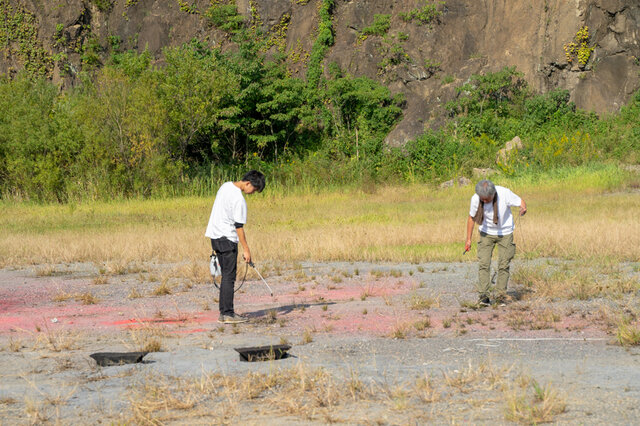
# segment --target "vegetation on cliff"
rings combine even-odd
[[[258,27],[242,20],[233,2],[217,2],[204,14],[211,23],[227,31],[238,48],[225,50],[196,41],[162,51],[161,66],[154,65],[149,52],[120,51],[116,43],[105,65],[83,73],[76,87],[62,92],[40,72],[28,67],[16,76],[0,78],[0,194],[1,198],[64,202],[69,200],[176,194],[210,194],[222,179],[234,178],[244,169],[257,168],[265,172],[273,184],[310,187],[395,181],[406,182],[439,181],[462,175],[471,175],[472,168],[494,168],[510,176],[562,167],[612,161],[638,162],[640,149],[640,92],[617,115],[601,118],[576,108],[567,91],[557,90],[542,95],[534,93],[516,68],[505,68],[495,73],[475,75],[457,89],[457,99],[447,104],[448,122],[438,131],[427,131],[401,148],[388,148],[383,141],[402,117],[403,99],[375,80],[351,76],[334,64],[322,68],[325,53],[333,42],[332,0],[323,0],[320,4],[317,36],[308,60],[306,79],[291,76],[284,52],[264,53],[275,43],[273,34],[260,34]],[[0,0],[0,7],[14,19],[0,27],[0,42],[15,47],[18,39],[9,39],[29,16]],[[425,3],[425,7],[403,18],[427,24],[439,16],[436,7]],[[498,157],[498,151],[516,135],[523,139],[521,147]],[[377,25],[362,34],[384,34],[388,15],[378,15]],[[32,32],[26,31],[20,40],[33,40]]]

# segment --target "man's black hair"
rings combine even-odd
[[[251,170],[242,177],[241,181],[246,181],[250,182],[255,189],[261,193],[265,186],[265,175],[257,170]]]

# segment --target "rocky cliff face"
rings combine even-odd
[[[335,42],[325,59],[325,64],[335,62],[344,70],[356,76],[364,75],[384,82],[394,92],[404,92],[407,101],[404,119],[388,137],[389,144],[400,145],[428,127],[436,127],[441,123],[444,104],[456,96],[455,88],[474,74],[498,70],[506,66],[516,66],[535,90],[544,92],[557,88],[569,90],[573,101],[581,108],[603,113],[617,111],[640,86],[640,4],[635,0],[448,0],[437,3],[438,14],[431,22],[422,24],[416,19],[407,19],[405,15],[434,3],[423,0],[336,0],[332,13]],[[39,72],[64,85],[71,84],[80,69],[99,66],[113,49],[147,49],[158,59],[163,47],[182,44],[195,38],[213,45],[229,46],[229,35],[212,26],[205,16],[211,0],[69,0],[62,2],[31,0],[0,0],[0,14],[4,14],[5,26],[0,28],[0,47],[5,51],[0,60],[0,72],[10,74],[35,61],[41,61]],[[239,13],[274,34],[275,45],[288,55],[292,72],[304,77],[306,58],[315,39],[320,0],[236,0]],[[376,15],[390,15],[387,34],[362,34],[372,24]],[[585,27],[588,37],[583,39],[585,50],[580,54],[578,32]]]

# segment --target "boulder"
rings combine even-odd
[[[485,178],[498,173],[498,171],[494,169],[490,168],[473,168],[472,173],[473,173],[473,177],[478,178]]]
[[[463,176],[461,176],[442,183],[438,188],[443,189],[455,186],[461,187],[470,185],[472,183],[471,180]]]
[[[504,148],[498,151],[497,157],[496,159],[496,163],[502,163],[506,162],[509,157],[510,153],[515,149],[522,149],[523,145],[521,139],[516,135],[512,140],[507,142]]]

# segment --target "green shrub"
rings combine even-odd
[[[390,27],[391,15],[385,14],[374,14],[374,21],[372,25],[368,27],[363,28],[360,33],[360,37],[372,35],[381,36],[387,33]]]
[[[63,201],[67,200],[66,187],[72,166],[81,147],[81,140],[77,126],[73,122],[73,104],[65,97],[59,96],[57,88],[43,79],[32,80],[25,74],[21,74],[13,81],[5,80],[0,83],[0,156],[0,189],[4,194],[19,198],[43,201]]]
[[[399,15],[401,19],[407,22],[416,21],[421,25],[426,25],[431,23],[439,18],[443,13],[437,9],[439,5],[443,5],[446,3],[443,1],[435,3],[430,3],[426,0],[422,8],[412,10],[407,13],[400,13]]]
[[[244,26],[244,20],[243,16],[239,14],[235,2],[230,3],[231,4],[215,3],[210,6],[205,13],[205,16],[213,26],[214,26],[228,32],[237,32]]]
[[[109,11],[112,8],[113,4],[111,0],[92,0],[92,1],[100,11],[105,12]]]
[[[220,181],[235,178],[248,168],[264,170],[275,187],[312,189],[329,185],[357,185],[370,189],[377,182],[416,181],[439,181],[470,173],[473,167],[494,167],[509,175],[533,176],[574,167],[593,167],[610,160],[638,163],[640,148],[640,90],[619,113],[602,118],[576,108],[565,90],[533,95],[517,69],[508,67],[498,72],[474,76],[458,89],[459,98],[447,105],[449,117],[439,131],[429,130],[401,148],[389,148],[384,140],[403,115],[404,100],[378,82],[365,77],[353,77],[332,63],[327,78],[321,78],[324,53],[332,39],[330,0],[324,0],[322,25],[328,38],[318,38],[316,63],[310,66],[307,81],[289,76],[283,57],[266,58],[261,42],[242,29],[234,37],[236,48],[223,50],[196,41],[162,51],[162,68],[152,65],[150,52],[112,52],[110,59],[92,73],[83,73],[76,86],[61,93],[55,85],[25,70],[13,79],[0,78],[0,197],[51,202],[133,196],[169,196],[181,194],[210,195]],[[514,136],[520,136],[524,146],[496,163],[497,152]],[[438,69],[438,63],[426,61],[424,65]]]
[[[87,39],[83,42],[82,49],[81,60],[83,65],[91,69],[95,68],[101,64],[100,56],[99,55],[103,50],[97,37],[93,35]]]

